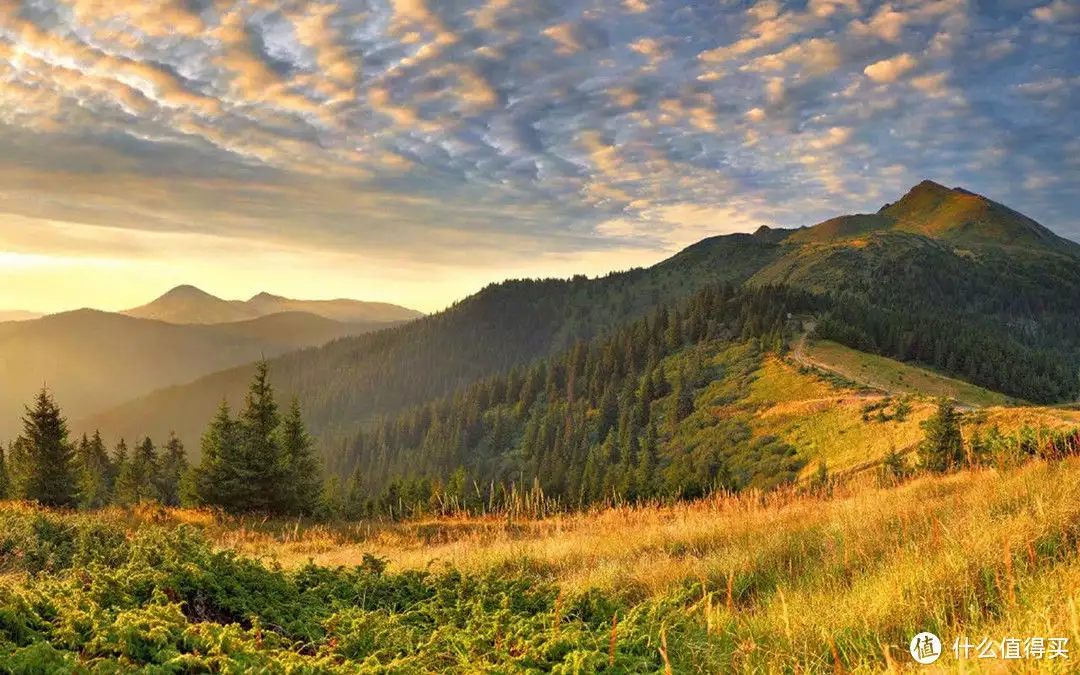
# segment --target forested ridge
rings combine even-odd
[[[702,460],[694,480],[669,478],[673,459],[688,451],[674,443],[667,412],[674,389],[698,390],[728,373],[721,365],[694,364],[690,354],[707,342],[715,354],[741,342],[762,351],[781,349],[797,325],[779,322],[759,304],[767,297],[816,322],[816,335],[858,349],[921,365],[1036,404],[1074,400],[1080,387],[1080,316],[1080,262],[1075,249],[1028,219],[966,192],[924,184],[887,209],[890,215],[849,216],[795,232],[762,228],[756,233],[709,238],[658,265],[593,279],[513,280],[489,286],[445,311],[407,325],[286,355],[270,362],[270,382],[283,398],[299,398],[305,421],[331,474],[340,480],[339,494],[381,495],[397,478],[417,486],[437,479],[455,485],[495,481],[521,489],[537,487],[566,503],[589,503],[597,491],[558,477],[585,472],[591,456],[603,495],[628,482],[596,467],[651,462],[654,450],[660,478],[642,490],[682,494],[709,486],[747,484],[754,479],[727,473],[737,461]],[[109,436],[164,438],[171,429],[192,448],[223,397],[237,403],[255,369],[247,365],[137,400],[107,414],[75,422],[79,431],[103,430]],[[623,424],[623,410],[654,407],[657,415],[639,413],[634,425]],[[680,341],[669,344],[654,337],[674,324]],[[732,452],[741,457],[760,452],[731,440]],[[770,464],[769,475],[782,476],[791,470]],[[615,423],[596,423],[613,406]],[[647,377],[652,390],[640,389]]]
[[[444,311],[398,327],[295,352],[271,360],[272,383],[284,397],[298,397],[304,404],[306,419],[313,434],[322,441],[347,437],[379,416],[436,398],[484,377],[559,352],[576,340],[587,339],[642,315],[660,303],[675,303],[705,285],[727,281],[740,283],[776,256],[778,236],[767,233],[759,235],[736,234],[708,239],[651,268],[614,273],[593,280],[580,275],[571,279],[513,280],[490,285]],[[217,373],[188,385],[164,389],[103,414],[74,422],[77,430],[91,432],[98,427],[112,436],[164,436],[171,430],[192,446],[223,395],[238,402],[255,368],[251,364]]]
[[[869,351],[904,350],[905,357],[969,376],[1033,398],[1077,395],[1075,365],[1053,352],[1042,351],[945,317],[886,311],[849,296],[820,295],[781,286],[740,287],[721,285],[702,289],[676,308],[665,306],[607,336],[573,345],[562,353],[478,382],[454,394],[383,420],[331,455],[331,465],[339,475],[352,475],[342,494],[361,510],[357,500],[379,494],[379,504],[423,501],[435,495],[473,503],[502,498],[491,491],[533,490],[566,504],[581,506],[621,499],[691,498],[711,491],[773,486],[792,480],[804,463],[792,448],[775,438],[752,437],[746,415],[753,409],[730,409],[718,417],[708,410],[743,398],[764,351],[783,352],[805,319],[817,317],[815,335]],[[711,382],[725,386],[715,398],[700,397]],[[696,442],[694,432],[711,426],[709,443]]]
[[[72,444],[58,403],[43,389],[23,418],[23,432],[0,457],[0,489],[4,495],[60,506],[159,503],[209,506],[229,511],[360,518],[377,514],[399,516],[419,510],[448,511],[504,508],[525,503],[541,511],[655,499],[680,500],[753,487],[767,489],[794,482],[807,460],[781,438],[754,433],[750,420],[756,408],[747,395],[766,353],[784,354],[791,339],[814,324],[816,334],[864,349],[903,346],[916,358],[944,359],[947,366],[1014,378],[1005,384],[1020,390],[1076,394],[1075,371],[1055,354],[975,330],[971,325],[880,309],[850,297],[813,293],[788,286],[719,284],[706,286],[676,305],[661,304],[644,316],[589,340],[578,340],[556,354],[478,380],[456,392],[381,418],[324,455],[325,476],[296,398],[285,414],[280,412],[267,361],[257,365],[242,406],[235,412],[220,398],[216,413],[203,422],[199,463],[189,467],[182,441],[172,435],[160,450],[148,436],[130,448],[122,437],[110,455],[99,432]]]

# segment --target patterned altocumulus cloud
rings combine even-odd
[[[620,250],[666,250],[706,234],[770,224],[800,226],[840,212],[873,209],[926,176],[993,195],[1067,235],[1080,236],[1073,206],[1080,195],[1080,16],[1077,0],[811,0],[807,2],[631,0],[13,0],[0,4],[0,210],[20,216],[150,232],[248,237],[446,265],[466,251],[478,265],[498,259]],[[90,246],[83,237],[69,237],[71,247]]]

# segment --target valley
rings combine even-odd
[[[221,300],[193,287],[178,287],[143,308],[120,313],[84,309],[0,323],[0,438],[8,438],[19,432],[17,421],[25,403],[45,382],[63,402],[71,419],[80,419],[164,387],[179,385],[230,367],[389,327],[421,315],[416,312],[393,306],[353,301],[299,301],[262,294],[252,299],[252,304]]]

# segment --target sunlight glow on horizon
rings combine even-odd
[[[9,216],[0,218],[0,235],[22,250],[0,250],[0,309],[52,313],[88,308],[120,312],[149,302],[176,286],[190,284],[225,300],[246,299],[262,291],[304,300],[350,299],[393,303],[428,313],[439,311],[492,283],[518,278],[593,276],[654,264],[694,241],[718,232],[705,229],[701,223],[664,223],[675,228],[675,239],[665,247],[597,250],[563,254],[542,253],[508,256],[504,264],[478,268],[470,264],[465,250],[460,264],[433,263],[303,247],[230,236],[136,230]],[[616,219],[602,225],[599,231],[632,239],[648,235],[655,224]],[[739,222],[723,231],[747,230],[750,225]]]

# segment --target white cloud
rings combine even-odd
[[[894,57],[876,62],[864,68],[864,74],[872,80],[879,83],[893,82],[912,69],[917,65],[918,61],[907,52]]]
[[[832,127],[823,134],[812,140],[807,144],[810,149],[818,151],[835,148],[848,142],[852,136],[853,130],[847,127]]]

